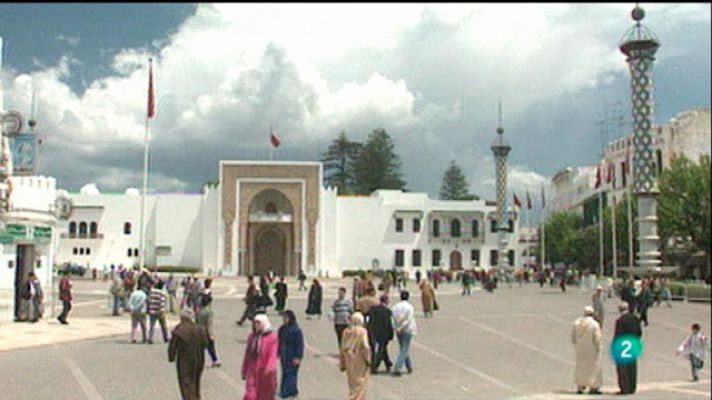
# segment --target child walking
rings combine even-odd
[[[709,339],[701,332],[701,328],[698,323],[694,323],[691,328],[691,334],[682,342],[677,351],[677,353],[690,359],[693,381],[698,381],[699,379],[698,371],[703,368],[706,353],[710,346]]]

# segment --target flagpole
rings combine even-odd
[[[631,161],[631,156],[629,151],[628,153],[626,163],[627,168],[630,173],[627,182],[627,210],[628,232],[628,246],[629,244],[628,259],[629,267],[632,273],[632,269],[634,261],[634,253],[633,232],[632,209],[631,200],[632,194],[631,190],[633,173],[633,169],[630,163]]]
[[[546,206],[543,206],[542,211],[543,211],[540,220],[542,235],[542,269],[546,269],[546,246],[545,225],[545,216]]]
[[[146,116],[145,123],[144,146],[143,182],[142,189],[140,213],[140,222],[139,231],[140,239],[139,248],[139,269],[143,269],[146,261],[146,248],[145,244],[146,240],[145,217],[146,211],[146,201],[148,181],[149,142],[150,120],[150,110]],[[152,96],[152,76],[150,76],[149,91],[149,97]],[[149,74],[152,75],[152,58],[149,58]]]
[[[618,267],[617,262],[617,243],[616,220],[616,208],[615,193],[616,192],[612,191],[612,242],[612,274],[614,278],[617,276],[617,271]]]
[[[599,222],[599,279],[603,276],[604,268],[604,248],[603,237],[604,233],[603,224],[603,178],[603,171],[601,168],[601,184],[599,188],[598,204]]]

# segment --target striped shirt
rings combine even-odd
[[[163,290],[153,289],[150,292],[148,300],[148,311],[150,315],[157,315],[165,311],[166,307],[166,296]]]
[[[334,316],[334,325],[348,325],[350,316],[353,312],[353,302],[349,299],[337,299],[333,304],[332,309]]]

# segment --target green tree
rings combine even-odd
[[[469,193],[469,185],[465,176],[460,167],[452,160],[443,177],[442,185],[440,191],[440,199],[445,200],[473,200],[478,199],[478,197]]]
[[[711,172],[710,156],[706,155],[700,158],[699,162],[695,163],[684,157],[677,157],[672,160],[670,167],[664,170],[659,178],[660,195],[658,199],[658,215],[661,238],[664,244],[675,243],[677,248],[686,248],[688,259],[693,253],[701,251],[704,253],[706,271],[702,271],[702,276],[709,277],[710,273],[710,257],[712,250],[712,246],[710,234],[711,180],[710,176]]]
[[[325,175],[324,179],[327,186],[337,187],[340,194],[351,194],[355,192],[354,187],[354,173],[353,175],[354,162],[362,145],[358,142],[348,140],[344,131],[342,131],[337,139],[335,139],[323,155],[322,160],[324,164]]]
[[[384,129],[375,129],[369,136],[366,142],[362,147],[357,156],[353,165],[354,188],[357,194],[369,194],[374,191],[380,189],[404,189],[406,184],[402,177],[400,170],[401,162],[394,150],[394,145],[391,138]]]
[[[563,211],[561,212],[556,212],[550,215],[544,226],[546,238],[545,242],[547,262],[552,264],[561,262],[566,263],[571,263],[577,261],[577,253],[581,244],[581,231],[583,227],[583,217],[571,211]]]

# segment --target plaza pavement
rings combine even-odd
[[[459,297],[459,286],[445,284],[437,291],[441,309],[432,320],[422,318],[419,296],[412,299],[418,311],[419,332],[412,350],[415,373],[398,378],[379,374],[370,378],[368,399],[559,399],[618,398],[614,365],[607,353],[604,362],[604,396],[575,395],[573,379],[574,350],[570,340],[572,323],[590,301],[591,294],[572,287],[564,294],[558,289],[529,284],[522,288],[504,286],[492,294],[477,289],[470,298]],[[128,316],[108,317],[107,282],[77,281],[76,305],[67,327],[49,321],[36,324],[0,324],[0,373],[4,377],[0,398],[24,400],[47,399],[179,399],[175,366],[167,362],[166,346],[159,340],[153,345],[130,344]],[[709,356],[699,382],[691,382],[688,361],[673,354],[692,322],[698,322],[710,334],[710,304],[676,302],[670,309],[664,305],[650,310],[650,327],[644,329],[645,351],[639,363],[638,393],[626,398],[647,399],[710,399]],[[291,282],[288,306],[296,311],[307,340],[307,353],[300,374],[301,399],[343,399],[347,391],[346,376],[339,371],[335,336],[332,325],[326,318],[326,311],[341,284],[350,289],[350,281],[328,280],[325,285],[324,318],[307,320],[304,315],[306,292],[297,292],[297,282]],[[203,399],[240,399],[245,385],[240,379],[240,365],[249,328],[236,326],[235,321],[243,311],[244,280],[222,278],[215,282],[217,349],[223,363],[222,368],[206,370],[203,376]],[[609,345],[615,321],[617,298],[606,303],[607,313],[604,327],[605,347]],[[282,323],[274,312],[269,313],[276,328]],[[397,344],[392,342],[388,349],[395,359]]]

